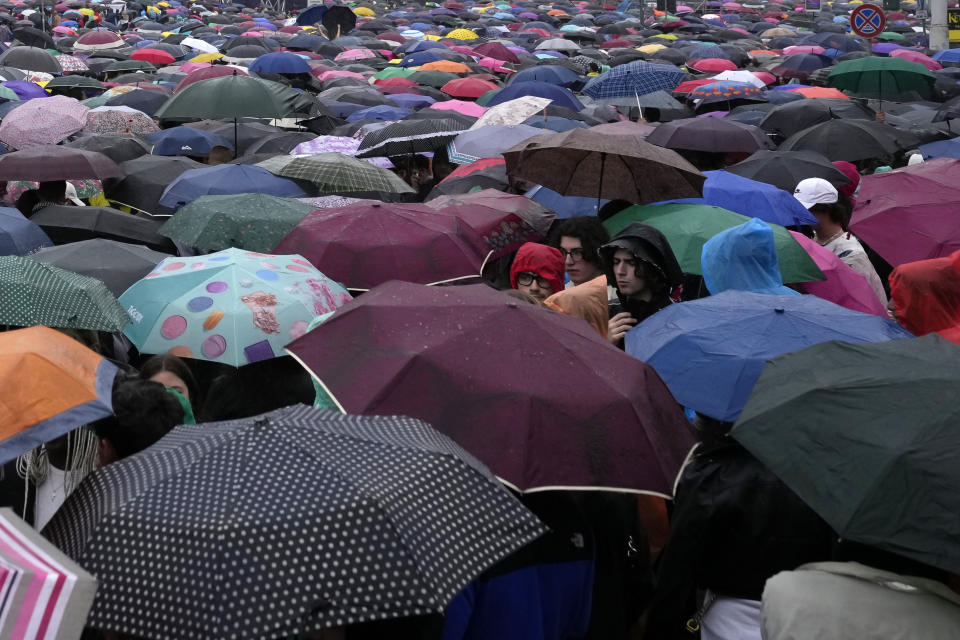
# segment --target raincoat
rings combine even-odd
[[[702,251],[701,262],[704,281],[710,293],[715,295],[727,290],[740,290],[766,294],[799,295],[795,291],[783,285],[772,228],[761,220],[754,218],[747,222],[719,233],[705,243]]]
[[[545,305],[566,314],[583,318],[602,336],[606,339],[608,330],[608,301],[606,276],[600,276],[594,279],[576,286],[565,289],[548,297],[545,301]]]
[[[533,272],[550,281],[553,294],[562,291],[564,287],[564,275],[565,269],[563,256],[557,249],[542,244],[527,242],[519,248],[510,270],[511,288],[518,289],[517,275],[523,272]]]
[[[612,317],[621,312],[628,312],[640,322],[671,303],[671,292],[683,283],[683,273],[666,237],[658,229],[642,223],[631,223],[607,243],[600,248],[601,261],[609,283],[616,287],[616,279],[613,272],[613,257],[617,250],[628,250],[636,259],[645,263],[658,273],[665,286],[662,290],[655,292],[653,298],[648,301],[626,296],[617,288],[618,304],[609,304],[609,316]]]
[[[902,264],[893,271],[890,277],[891,295],[899,322],[917,336],[937,331],[947,339],[960,344],[960,250],[947,257]]]

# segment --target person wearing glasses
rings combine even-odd
[[[541,303],[549,296],[563,289],[563,279],[564,263],[560,250],[541,244],[528,242],[522,245],[518,251],[511,267],[510,275],[511,287],[528,294]]]
[[[561,221],[552,235],[553,240],[550,245],[557,248],[564,258],[564,266],[569,279],[568,288],[588,282],[604,274],[598,251],[601,246],[609,241],[609,234],[598,218],[591,216],[578,216]]]

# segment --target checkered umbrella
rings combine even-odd
[[[309,181],[318,186],[324,194],[333,194],[382,192],[391,193],[408,193],[413,191],[411,187],[389,170],[377,167],[367,162],[336,152],[328,152],[304,156],[278,156],[265,160],[257,165],[278,176]]]
[[[92,626],[162,640],[189,638],[287,638],[325,628],[442,612],[455,595],[480,573],[543,534],[546,528],[499,484],[482,464],[424,422],[404,417],[342,415],[300,405],[230,422],[179,426],[152,448],[95,472],[71,496],[45,530],[52,541],[97,577],[99,586],[89,621]]]
[[[24,327],[41,325],[51,327],[97,330],[115,332],[121,330],[129,321],[129,317],[113,295],[101,281],[18,256],[1,256],[0,261],[0,296],[5,302],[0,308],[0,324]]]
[[[459,133],[468,129],[469,125],[450,118],[433,118],[429,119],[405,120],[393,123],[371,133],[364,138],[357,152],[357,157],[388,156],[402,156],[415,153],[434,151],[453,140]]]
[[[595,99],[614,98],[628,96],[640,96],[662,90],[671,91],[686,78],[686,73],[678,68],[668,64],[656,64],[640,60],[617,66],[611,70],[589,81],[583,89],[583,93]]]

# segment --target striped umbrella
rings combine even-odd
[[[17,256],[1,256],[0,261],[0,296],[5,301],[0,307],[0,324],[24,327],[39,325],[54,327],[95,330],[113,332],[119,331],[129,322],[129,318],[114,296],[101,281]]]
[[[461,132],[469,129],[469,125],[449,118],[406,120],[393,123],[371,133],[364,138],[357,152],[357,157],[361,158],[375,156],[400,156],[416,153],[434,151],[453,140]]]

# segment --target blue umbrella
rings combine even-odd
[[[346,117],[347,122],[355,122],[360,120],[369,119],[392,121],[400,120],[412,113],[411,109],[386,105],[378,105],[354,111]]]
[[[155,155],[166,156],[192,155],[208,155],[215,146],[223,146],[233,151],[234,143],[220,134],[185,126],[179,126],[153,133],[146,136],[147,140],[154,145],[151,153]]]
[[[54,246],[52,242],[40,227],[23,216],[17,209],[9,207],[0,207],[0,255],[14,255],[23,256],[31,254],[42,248]]]
[[[596,197],[565,196],[545,187],[538,185],[527,191],[524,195],[556,213],[559,220],[579,216],[597,216],[598,206],[602,207],[610,201],[603,199],[598,201]]]
[[[532,96],[552,99],[555,106],[566,107],[580,112],[585,106],[568,90],[545,82],[533,81],[526,82],[514,82],[498,92],[485,106],[490,107],[521,97]]]
[[[640,60],[615,67],[610,71],[590,80],[584,87],[583,93],[596,99],[639,96],[660,91],[671,91],[685,79],[687,73],[671,65],[657,64]]]
[[[265,54],[258,57],[250,64],[249,71],[256,73],[299,74],[310,74],[311,68],[305,59],[293,53],[287,52],[275,52]]]
[[[936,52],[932,57],[935,60],[942,62],[960,62],[960,49],[943,49]]]
[[[291,49],[300,49],[311,50],[329,41],[325,38],[318,35],[301,32],[288,41],[286,46]]]
[[[411,54],[432,49],[447,49],[447,46],[436,41],[428,40],[411,40],[406,44],[399,47],[397,51],[407,54]]]
[[[311,7],[300,13],[296,20],[296,24],[301,25],[312,25],[321,21],[328,8],[323,4]]]
[[[568,68],[557,65],[542,65],[528,68],[520,71],[511,77],[510,83],[534,81],[544,82],[562,87],[566,87],[576,82],[580,79],[580,75]]]
[[[919,146],[918,150],[922,153],[924,160],[944,157],[949,158],[960,159],[960,139],[955,138],[950,140],[938,141],[929,143]]]
[[[405,67],[413,67],[422,65],[444,59],[441,55],[433,50],[425,50],[414,53],[403,58],[400,66]]]
[[[852,311],[811,295],[772,295],[730,290],[707,298],[668,306],[627,333],[625,343],[626,352],[653,366],[680,404],[719,420],[734,421],[740,413],[766,362],[774,357],[826,341],[877,342],[913,337],[910,333],[892,321],[878,316]]]
[[[222,164],[215,166],[189,170],[176,178],[164,191],[159,201],[162,206],[177,209],[203,195],[225,195],[243,193],[260,193],[282,197],[304,197],[308,195],[292,180],[279,177],[260,167],[248,165],[232,164]]]
[[[793,226],[817,224],[817,219],[788,192],[771,185],[752,180],[723,170],[705,171],[707,179],[703,186],[703,198],[672,200],[668,202],[706,204],[719,207],[751,217],[757,217],[766,222],[786,226]]]
[[[433,97],[413,94],[394,94],[390,96],[390,100],[401,107],[414,110],[427,107],[437,101]]]

